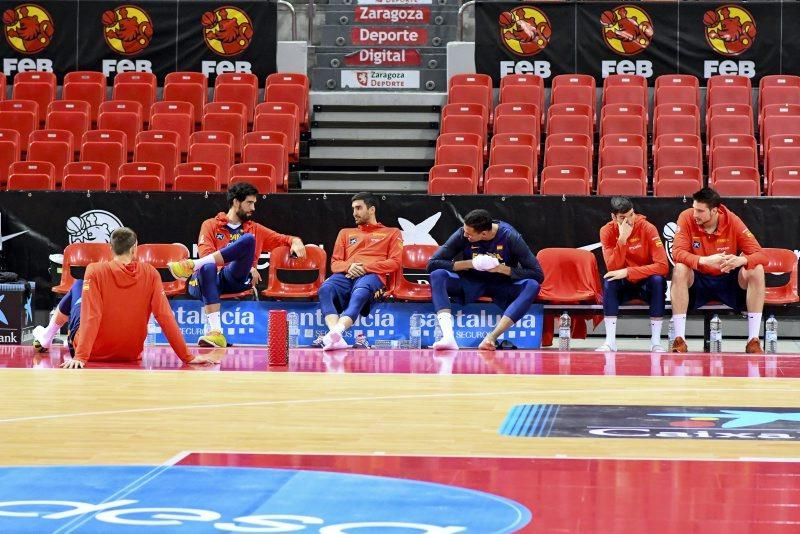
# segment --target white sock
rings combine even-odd
[[[345,331],[345,327],[340,323],[338,323],[329,331],[336,333],[341,334]]]
[[[437,320],[440,328],[442,332],[442,339],[454,339],[454,332],[453,327],[454,323],[452,314],[449,312],[439,312],[437,315]]]
[[[216,262],[214,254],[211,254],[195,260],[193,260],[194,264],[194,271],[198,270],[202,267],[207,264],[215,264]]]
[[[685,339],[686,314],[674,314],[672,317],[674,328],[675,338],[680,337]]]
[[[748,340],[754,338],[759,339],[760,327],[761,327],[762,313],[749,313],[749,311],[747,315],[748,323]]]
[[[605,344],[612,348],[615,348],[616,329],[617,317],[605,317],[604,321],[606,333]]]
[[[45,329],[45,346],[49,346],[53,339],[58,333],[63,325],[57,324],[56,319],[57,315],[54,315],[51,321]]]
[[[210,312],[206,314],[208,329],[209,332],[213,331],[222,332],[222,329],[220,319],[220,311]]]
[[[652,317],[650,322],[651,328],[651,346],[660,345],[660,339],[662,328],[663,319],[653,319]]]

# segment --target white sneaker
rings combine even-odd
[[[458,350],[458,346],[454,338],[455,337],[445,337],[433,343],[432,348],[435,350]]]
[[[667,352],[665,348],[659,344],[657,345],[652,345],[650,351],[652,353],[662,353]]]
[[[50,347],[52,340],[46,340],[46,328],[40,325],[35,327],[32,333],[33,337],[33,346],[37,352],[46,352]]]
[[[617,350],[615,346],[612,346],[607,343],[605,343],[599,347],[594,350],[597,352],[616,352]]]
[[[330,332],[323,337],[323,351],[337,350],[348,349],[349,345],[345,342],[340,333],[336,332]]]

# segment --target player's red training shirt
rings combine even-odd
[[[718,207],[718,225],[716,230],[709,234],[695,222],[692,209],[686,209],[680,215],[677,223],[678,227],[674,238],[672,250],[675,263],[682,263],[704,274],[717,275],[723,274],[717,266],[698,265],[700,257],[721,253],[726,253],[736,255],[743,254],[747,259],[746,268],[751,269],[758,265],[768,265],[768,259],[757,240],[738,216],[727,209],[723,204]]]
[[[352,263],[362,263],[367,273],[377,274],[385,286],[386,276],[400,269],[402,260],[402,235],[400,229],[387,227],[382,224],[378,223],[374,225],[365,224],[354,228],[341,229],[338,235],[332,256],[331,269],[332,273],[342,273],[347,271]]]
[[[645,216],[636,214],[632,231],[625,244],[619,244],[619,225],[612,220],[601,228],[600,235],[604,258],[608,271],[628,268],[627,280],[637,282],[653,275],[666,276],[669,269],[667,256],[662,242],[655,226],[646,220]]]
[[[147,324],[151,313],[155,316],[171,346],[181,360],[188,361],[192,359],[164,292],[160,276],[157,270],[150,264],[135,262],[126,265],[113,260],[89,264],[86,270],[81,298],[81,324],[75,339],[76,359],[86,363],[89,359],[109,361],[137,361],[140,357],[147,334]]]
[[[202,224],[198,241],[198,249],[200,258],[220,250],[245,233],[253,234],[256,240],[256,252],[253,263],[254,268],[257,264],[260,252],[269,251],[280,246],[291,246],[293,236],[281,234],[253,221],[247,221],[232,233],[226,213],[220,212],[216,217],[205,220]]]

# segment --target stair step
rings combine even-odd
[[[343,140],[364,141],[362,142],[370,143],[382,140],[428,140],[435,141],[439,133],[438,129],[428,128],[392,128],[388,129],[380,128],[354,128],[322,127],[318,128],[312,127],[312,137],[314,141],[321,140],[327,141],[332,140],[338,141]]]
[[[338,122],[353,122],[357,124],[373,123],[377,125],[388,123],[408,127],[409,124],[413,125],[419,123],[425,124],[434,123],[438,124],[439,120],[439,114],[429,112],[425,113],[413,112],[406,112],[403,110],[399,109],[392,111],[381,111],[377,112],[365,111],[336,112],[322,111],[315,112],[313,119],[315,123]]]
[[[406,146],[368,146],[360,145],[351,147],[345,146],[310,146],[310,159],[315,160],[319,158],[341,160],[357,160],[379,159],[384,161],[411,160],[433,160],[435,155],[435,146],[422,147]]]
[[[436,142],[435,139],[398,139],[376,138],[355,139],[337,138],[314,138],[310,143],[310,147],[413,147],[435,147]],[[323,130],[326,136],[330,133],[326,130]]]
[[[380,92],[358,91],[311,91],[309,97],[312,105],[352,105],[354,94],[356,94],[360,106],[444,106],[447,102],[447,94],[443,92],[416,92],[412,93],[406,92],[392,92],[386,91]]]
[[[427,173],[421,172],[411,172],[399,173],[395,172],[341,171],[305,171],[300,173],[300,189],[305,192],[323,192],[344,191],[369,190],[373,192],[427,192]]]

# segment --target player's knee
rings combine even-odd
[[[213,262],[209,264],[205,264],[198,269],[198,273],[201,279],[206,279],[207,276],[211,276],[216,277],[217,271],[217,266]]]
[[[318,298],[327,300],[333,297],[334,290],[331,283],[325,281],[320,287],[318,291]]]
[[[431,285],[436,284],[445,283],[449,277],[449,271],[442,269],[437,269],[430,273],[430,281]]]
[[[650,289],[653,290],[658,291],[662,290],[665,285],[665,278],[660,275],[651,275],[648,279],[647,283]]]
[[[540,289],[540,284],[535,280],[531,279],[527,279],[522,281],[523,292],[524,291],[530,294],[533,299],[538,293]]]
[[[673,268],[672,279],[673,284],[680,283],[688,283],[689,277],[691,270],[686,264],[676,263]]]
[[[756,265],[753,269],[749,269],[747,274],[749,283],[757,284],[762,286],[765,285],[765,271],[763,265]]]

